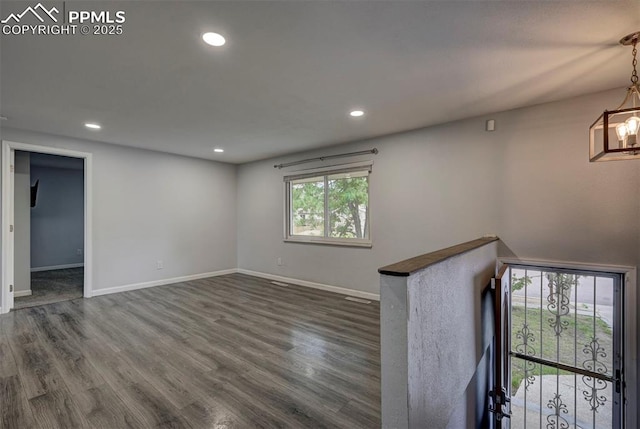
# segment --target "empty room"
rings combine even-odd
[[[627,1],[57,1],[1,1],[0,6],[1,255],[0,260],[0,428],[510,428],[638,428],[638,395],[640,220],[640,89],[637,60],[640,37],[640,1]]]

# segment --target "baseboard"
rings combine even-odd
[[[28,296],[32,295],[32,290],[25,290],[21,291],[14,291],[14,298]]]
[[[237,273],[236,268],[230,269],[185,276],[146,282],[106,288],[99,289],[95,289],[91,292],[93,297],[98,296],[135,290],[177,283],[194,280]]]
[[[369,299],[379,301],[381,295],[335,286],[318,283],[270,274],[243,269],[235,270],[239,273],[281,282],[293,284],[306,287],[328,291],[344,295]]]
[[[47,271],[56,270],[67,269],[84,267],[84,263],[74,263],[76,264],[57,265],[53,266],[37,267],[31,268],[30,272],[36,272]]]
[[[370,293],[341,287],[302,280],[243,269],[228,269],[218,271],[172,278],[153,281],[92,290],[92,297],[135,290],[177,283],[194,280],[231,274],[238,273],[282,282],[336,293],[344,295],[369,299],[379,301],[380,297],[379,294]]]

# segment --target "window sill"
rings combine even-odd
[[[368,248],[372,248],[372,242],[368,240],[344,240],[336,239],[314,238],[308,238],[288,237],[284,239],[284,242],[296,243],[305,244],[312,244],[334,246],[351,247]]]

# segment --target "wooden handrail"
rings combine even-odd
[[[378,272],[385,275],[406,277],[415,272],[434,264],[477,248],[498,240],[498,237],[485,237],[463,243],[433,252],[425,254],[386,266],[378,269]]]

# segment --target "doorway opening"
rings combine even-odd
[[[14,168],[14,309],[24,308],[80,298],[84,295],[84,159],[20,151],[15,151]]]
[[[68,150],[14,142],[2,141],[2,292],[0,296],[0,314],[11,310],[78,298],[92,296],[92,287],[91,182],[92,154]]]

